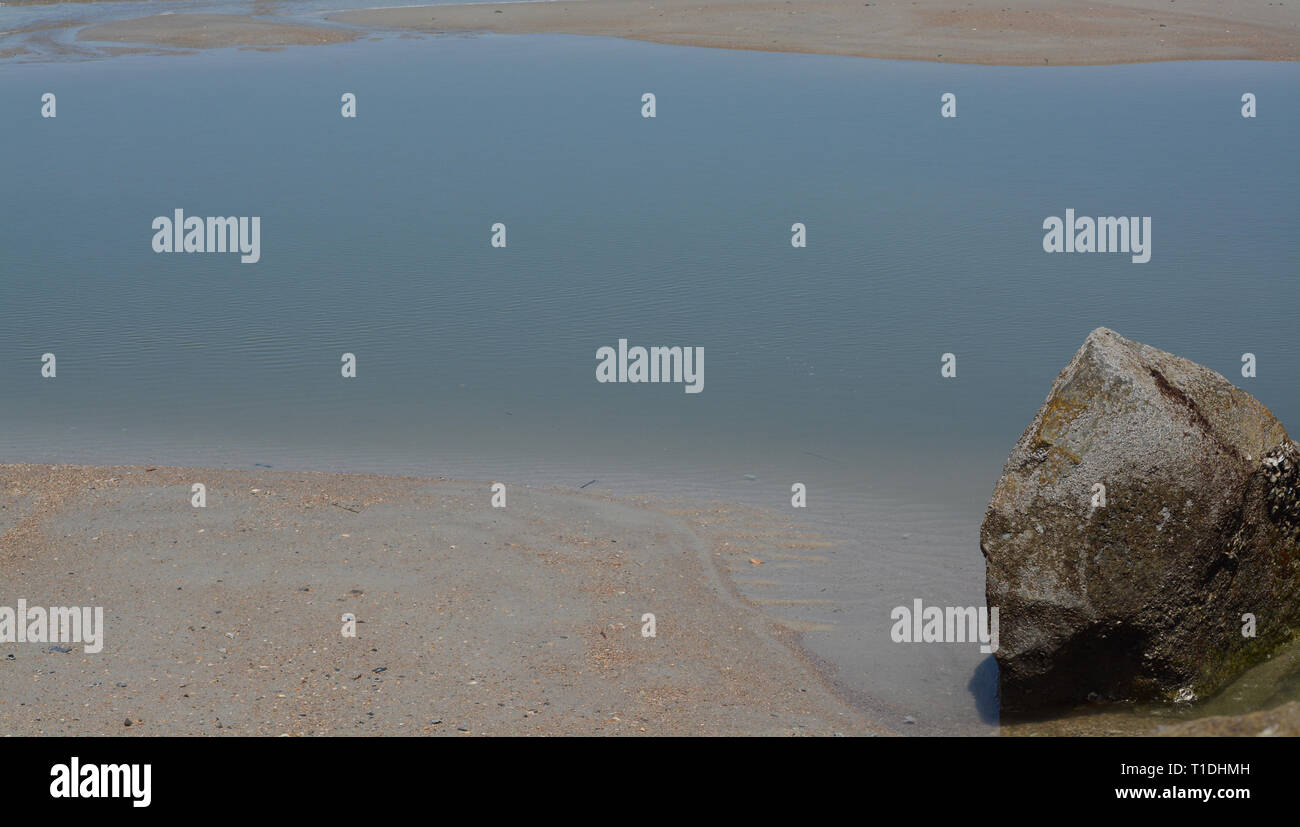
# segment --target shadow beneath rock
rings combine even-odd
[[[973,672],[967,687],[972,696],[981,721],[987,724],[997,725],[1000,721],[1000,704],[998,694],[998,668],[996,658],[990,655],[979,664]]]

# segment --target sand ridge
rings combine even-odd
[[[963,3],[950,0],[672,0],[580,0],[562,2],[413,7],[353,11],[330,15],[330,19],[349,24],[435,31],[483,30],[506,33],[547,32],[614,36],[655,42],[706,47],[1005,65],[1107,64],[1167,60],[1237,59],[1294,60],[1300,57],[1300,3],[1287,5],[1250,0],[1211,3],[1204,0],[1117,0],[1105,4],[1072,0],[983,0]]]
[[[134,43],[195,49],[241,46],[266,48],[293,45],[319,45],[352,41],[362,34],[353,29],[312,25],[277,20],[260,16],[217,14],[167,14],[98,24],[83,28],[77,34],[77,41]]]
[[[327,26],[260,15],[170,14],[90,25],[76,35],[80,42],[117,42],[188,48],[239,46],[260,48],[350,41],[379,29],[404,33],[491,32],[508,34],[549,33],[607,36],[669,44],[718,48],[998,65],[1085,65],[1159,61],[1224,59],[1286,61],[1300,59],[1300,2],[1257,0],[1114,0],[1105,4],[1078,0],[871,0],[568,0],[561,2],[515,2],[357,9],[326,14]]]

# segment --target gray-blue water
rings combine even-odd
[[[773,615],[817,626],[804,643],[832,664],[835,678],[893,724],[911,714],[918,732],[988,732],[986,657],[972,645],[905,645],[888,638],[894,605],[982,605],[984,582],[977,528],[1006,454],[1085,335],[1098,325],[1218,369],[1300,430],[1300,248],[1295,231],[1300,65],[1218,62],[1075,68],[998,68],[697,49],[593,38],[484,36],[371,41],[337,46],[0,65],[0,461],[178,464],[388,472],[598,488],[768,505],[837,543],[810,561],[762,570],[782,585],[745,587],[757,598],[826,601],[771,608]],[[1145,265],[1118,254],[1044,254],[1042,221],[1070,207],[1082,215],[1151,215],[1153,255]],[[237,255],[154,254],[151,221],[178,208],[193,216],[261,216],[261,262],[241,265]],[[705,391],[686,395],[680,385],[597,384],[595,350],[618,342],[705,348]],[[790,509],[790,485],[808,485],[807,511]],[[940,118],[940,93],[958,95],[958,118]],[[340,118],[341,93],[358,95],[358,119]],[[341,353],[357,354],[358,378],[340,377]],[[57,118],[40,118],[42,93],[57,93]],[[791,223],[807,224],[808,248],[791,247]],[[1242,119],[1240,96],[1257,95],[1259,118]],[[1242,353],[1258,355],[1258,377],[1240,377]],[[507,224],[508,247],[491,248],[491,224]],[[940,377],[942,353],[957,355],[957,379]],[[657,118],[640,117],[642,93],[657,95]],[[57,354],[57,379],[41,378],[43,353]]]

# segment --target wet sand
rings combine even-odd
[[[90,654],[77,644],[0,643],[0,735],[232,735],[411,734],[843,735],[888,734],[835,693],[797,646],[798,636],[740,597],[724,572],[747,564],[755,519],[743,508],[680,509],[611,499],[597,493],[508,487],[506,509],[492,508],[488,483],[348,475],[165,468],[0,465],[0,606],[103,606],[105,618],[104,651]],[[190,504],[193,482],[206,484],[206,508]],[[344,612],[357,617],[356,638],[341,635]],[[657,637],[642,636],[643,614],[655,613]]]
[[[362,32],[349,29],[306,25],[244,15],[200,14],[168,14],[92,25],[81,29],[76,36],[79,41],[132,43],[200,49],[236,46],[273,47],[296,45],[320,45],[352,41],[361,36]]]

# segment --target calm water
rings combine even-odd
[[[0,236],[0,461],[185,464],[408,473],[597,488],[752,503],[788,512],[791,482],[809,485],[809,506],[799,522],[837,542],[816,560],[761,571],[781,587],[745,587],[756,598],[825,601],[771,609],[777,617],[834,627],[806,634],[806,645],[832,663],[838,680],[892,724],[911,714],[920,733],[991,731],[989,659],[972,646],[892,644],[888,611],[899,604],[977,605],[984,601],[978,526],[1005,456],[1085,334],[1098,325],[1213,367],[1249,389],[1294,430],[1300,429],[1300,279],[1295,222],[1300,65],[1217,62],[1081,68],[995,68],[694,49],[591,38],[487,36],[370,42],[327,47],[0,66],[0,177],[5,184]],[[680,385],[600,385],[594,379],[596,349],[622,337],[634,344],[702,346],[706,352],[704,393],[686,395]],[[261,216],[262,261],[243,266],[235,255],[155,255],[150,222],[178,207],[188,214]],[[1045,255],[1041,221],[1072,207],[1081,215],[1151,215],[1154,255],[1140,266],[1124,255]],[[358,94],[359,118],[339,118],[341,92]],[[957,93],[959,118],[939,118],[939,95]],[[1239,117],[1241,92],[1258,95],[1260,118]],[[358,379],[339,378],[342,352],[358,355]],[[939,378],[941,353],[957,354],[958,378]],[[58,118],[39,118],[40,96],[58,94]],[[1240,355],[1257,353],[1259,377],[1240,378]],[[489,247],[491,224],[508,224],[508,248]],[[40,378],[40,355],[57,354],[58,379]],[[792,222],[808,225],[808,249],[790,247]],[[657,94],[658,118],[640,118],[640,95]]]

